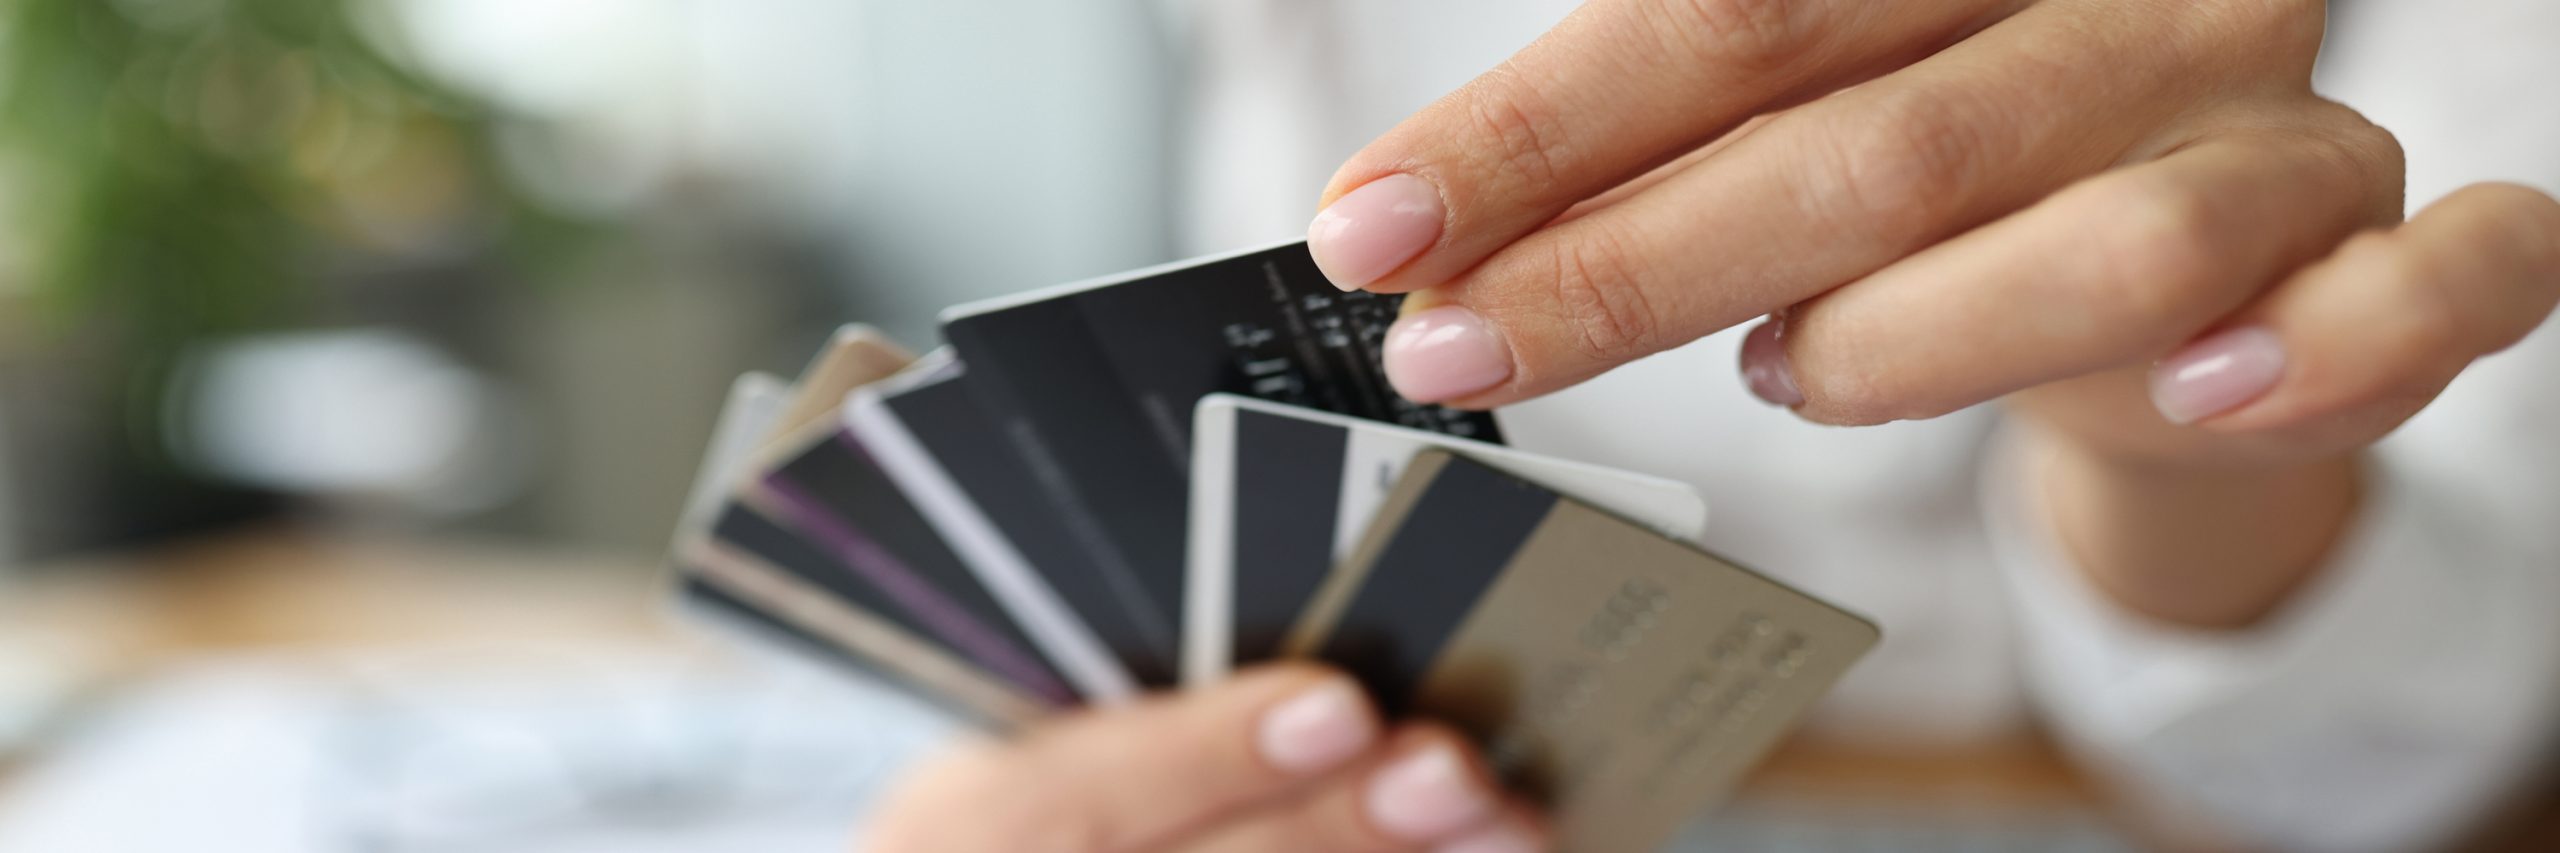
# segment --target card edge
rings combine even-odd
[[[1186,551],[1184,625],[1181,653],[1181,681],[1186,685],[1206,684],[1232,672],[1234,581],[1233,549],[1235,526],[1235,395],[1219,393],[1204,396],[1194,407]],[[1224,511],[1211,503],[1224,494]],[[1221,419],[1226,428],[1214,430],[1206,428]]]
[[[1090,703],[1109,704],[1131,700],[1140,692],[1135,679],[1084,621],[1065,602],[1011,542],[886,405],[884,392],[864,387],[849,396],[843,409],[843,425],[870,449],[875,464],[1015,622],[1045,650]],[[954,526],[981,529],[955,531]],[[946,506],[944,497],[958,502]]]

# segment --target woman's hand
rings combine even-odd
[[[1428,723],[1384,727],[1355,683],[1335,672],[1294,664],[1260,668],[1210,688],[1082,714],[1006,742],[976,744],[927,768],[884,804],[858,849],[880,853],[1049,853],[1329,851],[1462,851],[1466,853],[1527,853],[1544,848],[1544,832],[1533,809],[1506,799],[1462,738]]]
[[[2126,505],[2219,496],[2221,507],[2300,497],[2295,518],[2221,517],[2201,573],[2257,572],[2245,589],[2192,601],[2129,601],[2165,617],[2205,623],[2246,622],[2315,564],[2353,506],[2352,455],[2417,411],[2473,360],[2518,341],[2560,301],[2560,205],[2533,190],[2492,184],[2457,193],[2401,226],[2402,155],[2391,136],[2309,88],[2326,9],[2320,0],[1594,0],[1519,55],[1375,141],[1338,171],[1309,234],[1312,251],[1336,284],[1385,292],[1419,291],[1388,342],[1388,373],[1407,397],[1484,408],[1558,390],[1626,362],[1768,314],[1745,341],[1742,374],[1756,394],[1818,423],[1858,424],[1931,417],[2001,397],[2073,460],[2059,487],[2105,492],[2080,502],[2105,530],[2063,530],[2108,588],[2140,598],[2141,573],[2194,555],[2113,546],[2185,531],[2178,511],[2124,527]]]

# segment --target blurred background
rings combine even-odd
[[[675,615],[661,556],[730,379],[751,369],[792,376],[840,322],[866,321],[923,350],[942,306],[1297,233],[1324,174],[1187,163],[1185,149],[1289,164],[1331,162],[1472,73],[1446,64],[1349,68],[1310,37],[1309,15],[1402,15],[1394,4],[1254,3],[1269,14],[1195,18],[1184,0],[885,2],[878,0],[0,0],[0,853],[842,849],[871,794],[953,728],[926,710],[858,678]],[[1786,749],[1733,814],[1691,841],[1712,849],[2126,849],[2094,791],[2042,737],[2027,733],[1954,751],[1879,755],[1802,743]],[[1442,51],[1498,61],[1563,13],[1555,0],[1484,0],[1485,16],[1435,25]],[[1285,92],[1236,67],[1314,78],[1339,127],[1289,123]]]
[[[7,0],[0,84],[0,370],[0,552],[12,565],[282,516],[566,543],[637,559],[657,552],[728,378],[753,367],[790,374],[840,320],[861,317],[924,347],[941,304],[1164,260],[1161,121],[1141,120],[1165,87],[1157,47],[1110,38],[1092,10],[1044,11],[1049,3],[989,3],[978,16],[903,12],[900,4],[790,0],[110,0]],[[1127,122],[1044,122],[1044,112],[1114,110],[1064,92],[1125,91]]]
[[[1159,261],[1173,254],[1162,205],[1160,98],[1170,97],[1161,45],[1101,30],[1147,10],[996,1],[959,13],[838,0],[0,0],[0,851],[841,849],[870,790],[947,729],[933,716],[866,683],[712,635],[673,616],[659,558],[730,379],[746,369],[793,375],[838,323],[860,317],[924,348],[941,304]],[[1068,109],[1132,120],[1053,129],[1045,119]],[[1127,93],[1127,106],[1064,98],[1060,86]]]

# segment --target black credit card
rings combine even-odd
[[[1211,393],[1227,392],[1492,442],[1501,438],[1491,415],[1416,404],[1396,396],[1385,377],[1380,353],[1402,297],[1336,290],[1318,271],[1302,242],[1161,267],[991,302],[960,306],[945,314],[944,333],[971,373],[969,385],[1060,511],[1073,514],[1102,535],[1078,541],[1096,565],[1128,565],[1165,625],[1179,625],[1182,604],[1191,416],[1197,401]],[[1164,661],[1177,660],[1177,641],[1168,637],[1156,654]]]
[[[1126,562],[1102,562],[1117,550],[1090,544],[1106,534],[1087,515],[1059,513],[1033,468],[1016,453],[1014,445],[969,390],[972,372],[954,361],[875,393],[858,395],[850,405],[852,426],[859,434],[880,414],[895,419],[898,433],[910,437],[1039,578],[1136,682],[1151,687],[1171,686],[1175,680],[1175,662],[1161,652],[1176,642],[1177,627],[1155,606],[1142,580]]]
[[[835,428],[816,435],[744,489],[741,498],[756,512],[726,514],[714,528],[715,535],[819,584],[858,607],[888,617],[915,634],[932,639],[1026,693],[1057,705],[1072,705],[1080,699],[1045,656],[849,434]],[[780,542],[769,528],[780,528],[798,542]]]

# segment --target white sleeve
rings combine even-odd
[[[2373,453],[2362,515],[2330,566],[2265,624],[2238,633],[2185,630],[2140,618],[2093,589],[2055,542],[2029,490],[2030,442],[2001,438],[1984,475],[1986,516],[2016,611],[2029,685],[2052,726],[2096,767],[2153,807],[2201,817],[2238,840],[2288,850],[2396,850],[2443,842],[2468,828],[2534,765],[2560,717],[2560,481],[2553,453],[2560,413],[2542,371],[2506,364],[2511,383],[2484,376],[2469,399],[2505,399],[2510,405],[2458,409],[2388,440]]]

